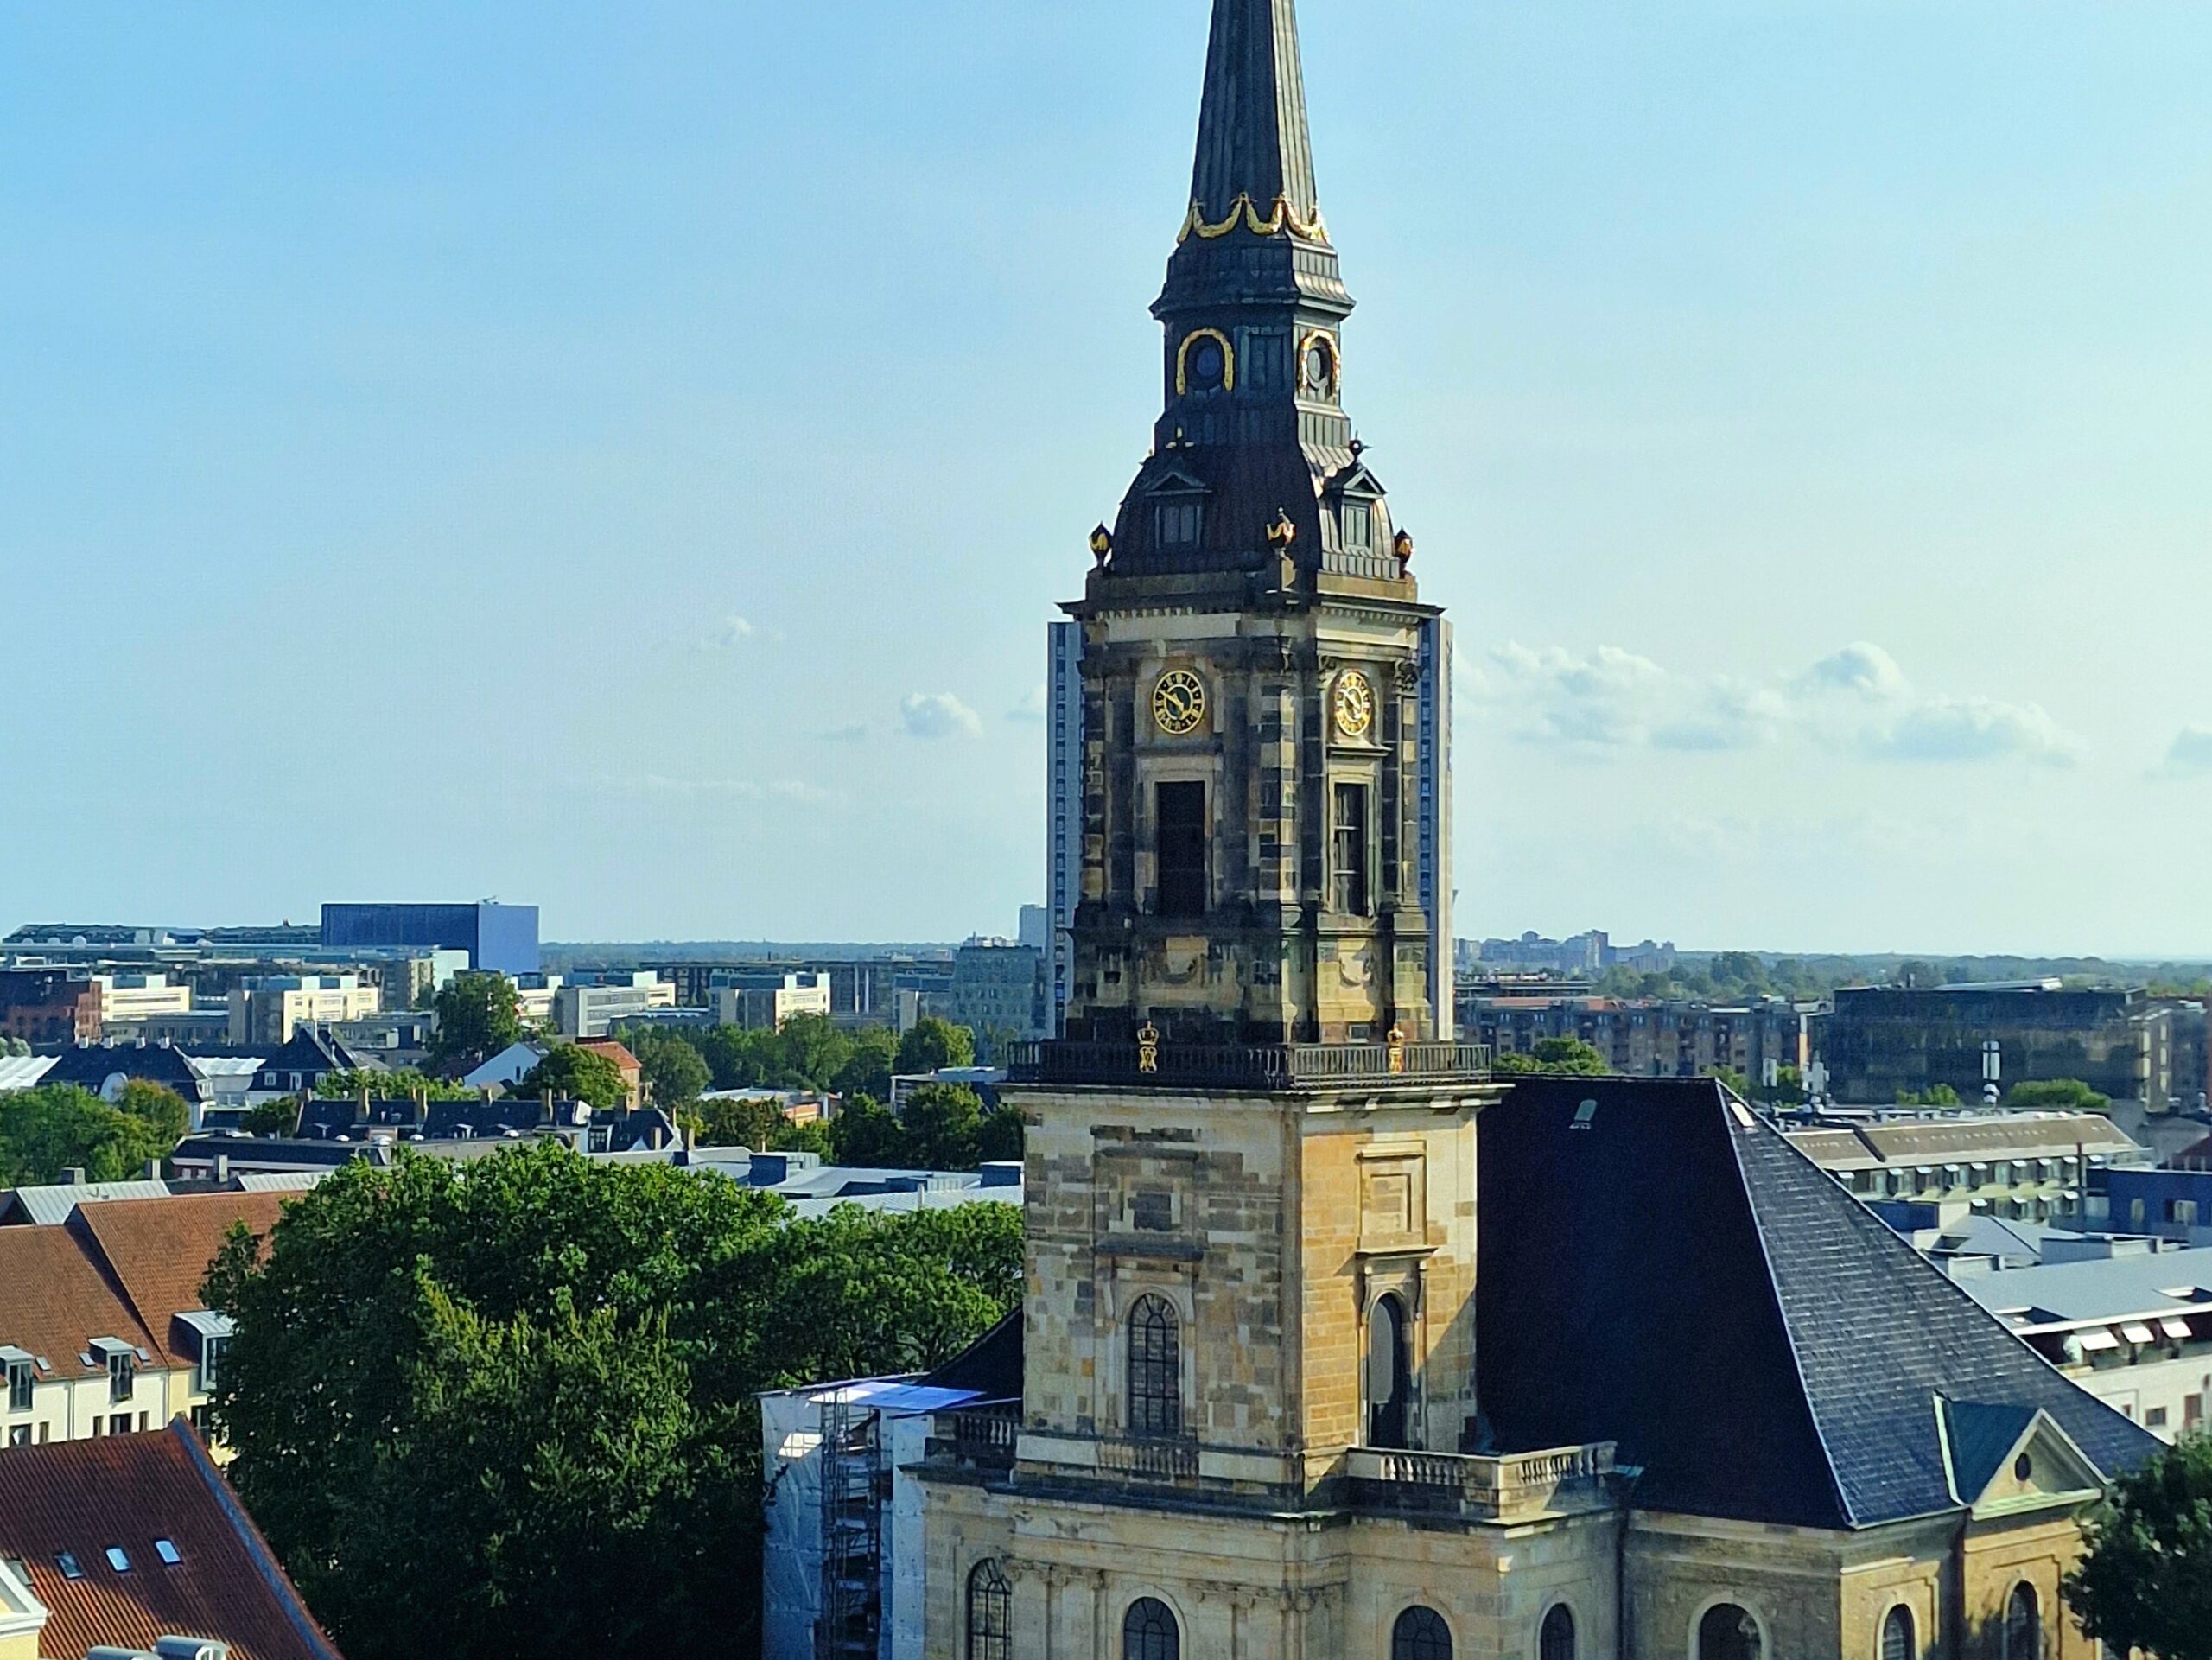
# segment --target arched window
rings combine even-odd
[[[1881,1660],[1918,1660],[1914,1623],[1910,1612],[1902,1605],[1891,1609],[1884,1624],[1881,1647]]]
[[[1408,1426],[1410,1380],[1407,1351],[1408,1325],[1403,1302],[1393,1293],[1380,1297],[1370,1313],[1367,1364],[1367,1385],[1369,1409],[1368,1446],[1382,1448],[1405,1448],[1408,1444]]]
[[[1134,1436],[1178,1437],[1183,1429],[1182,1394],[1179,1326],[1175,1309],[1163,1298],[1148,1294],[1137,1300],[1128,1320],[1128,1411],[1129,1430]]]
[[[1452,1644],[1448,1628],[1438,1612],[1421,1606],[1407,1609],[1398,1616],[1392,1633],[1391,1660],[1452,1660]]]
[[[968,1660],[1012,1660],[1012,1634],[1011,1587],[996,1561],[985,1561],[972,1569],[968,1584]]]
[[[1700,1624],[1698,1636],[1698,1660],[1762,1660],[1762,1644],[1757,1622],[1748,1612],[1737,1605],[1723,1603],[1707,1612]]]
[[[2042,1652],[2039,1603],[2033,1587],[2022,1581],[2015,1587],[2008,1601],[2004,1626],[2003,1660],[2040,1660]]]
[[[1179,1660],[1179,1631],[1173,1613],[1162,1602],[1147,1597],[1134,1603],[1128,1611],[1123,1622],[1122,1647],[1123,1660]]]
[[[1554,1606],[1545,1618],[1540,1633],[1539,1660],[1576,1660],[1576,1636],[1574,1621],[1571,1611],[1564,1605]]]

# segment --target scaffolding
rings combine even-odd
[[[821,1402],[823,1561],[821,1610],[816,1627],[815,1660],[879,1660],[882,1624],[883,1511],[888,1481],[880,1456],[880,1413],[854,1402],[850,1390],[839,1389]]]

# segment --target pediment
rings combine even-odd
[[[1356,499],[1382,499],[1388,493],[1382,483],[1363,461],[1355,461],[1326,480],[1324,487],[1330,493]]]
[[[1211,486],[1178,460],[1164,459],[1143,482],[1144,494],[1151,497],[1210,493]]]
[[[1954,1494],[1977,1518],[2070,1502],[2103,1489],[2102,1478],[2079,1447],[2046,1412],[2012,1405],[1953,1402],[1938,1397],[1937,1406]]]

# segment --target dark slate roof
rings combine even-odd
[[[1494,1443],[1508,1452],[1617,1440],[1622,1463],[1643,1469],[1634,1498],[1643,1507],[1757,1522],[1833,1529],[1867,1526],[1955,1508],[1938,1428],[1938,1397],[2045,1413],[2108,1475],[2157,1453],[2156,1440],[2053,1370],[1777,1133],[1707,1080],[1528,1079],[1480,1119],[1478,1387]]]
[[[210,1093],[204,1078],[183,1053],[166,1045],[79,1046],[62,1051],[40,1081],[45,1084],[73,1084],[95,1093],[101,1092],[110,1078],[118,1073],[130,1079],[151,1082],[167,1087],[188,1101],[205,1101]]]
[[[381,1064],[357,1054],[334,1036],[320,1027],[303,1024],[296,1027],[293,1037],[263,1060],[262,1074],[285,1074],[296,1072],[313,1079],[334,1072],[382,1071]]]
[[[972,1392],[984,1401],[1019,1401],[1023,1394],[1023,1314],[1018,1310],[1002,1320],[962,1354],[919,1381],[928,1387]]]

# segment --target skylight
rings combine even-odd
[[[178,1566],[181,1560],[180,1552],[173,1542],[167,1538],[156,1538],[154,1542],[157,1555],[166,1566]]]
[[[118,1574],[130,1572],[130,1561],[127,1554],[121,1547],[108,1547],[105,1553],[107,1561],[111,1568]]]
[[[57,1564],[65,1579],[72,1581],[82,1579],[84,1575],[82,1566],[73,1553],[66,1552],[57,1553],[56,1560]]]

